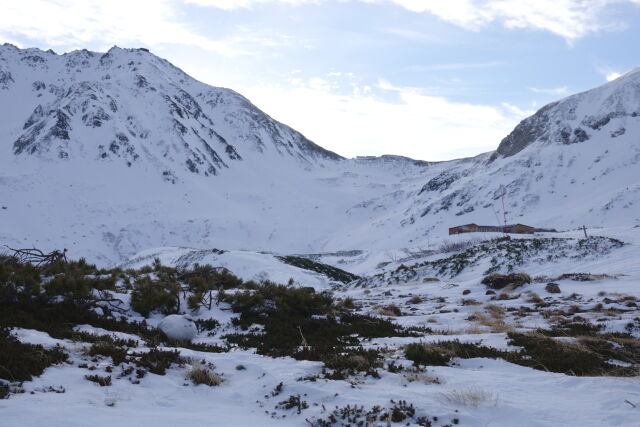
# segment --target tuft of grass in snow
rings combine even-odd
[[[443,393],[442,394],[446,401],[457,406],[469,406],[476,408],[481,404],[485,402],[493,406],[497,406],[499,398],[496,393],[486,391],[475,387],[464,389],[453,389]]]
[[[198,385],[203,384],[211,387],[215,386],[219,386],[223,382],[223,378],[212,369],[200,363],[196,363],[192,362],[193,366],[188,371],[187,377],[194,385]]]
[[[97,384],[102,387],[111,386],[112,384],[112,377],[110,376],[100,376],[96,374],[94,375],[85,375],[85,377],[84,378]]]
[[[309,406],[307,402],[301,399],[300,395],[290,395],[288,399],[280,402],[276,406],[277,409],[283,409],[285,410],[296,409],[297,414],[301,414],[302,410],[307,409]]]

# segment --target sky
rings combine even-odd
[[[0,42],[65,52],[83,48],[104,52],[114,45],[127,48],[144,46],[206,84],[232,88],[246,97],[272,117],[300,131],[319,145],[345,156],[396,154],[424,160],[445,160],[469,156],[493,150],[518,122],[547,103],[600,85],[640,65],[640,0],[106,0],[2,0],[0,8]]]

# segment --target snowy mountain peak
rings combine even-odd
[[[640,68],[636,68],[622,76],[597,88],[571,96],[543,107],[532,116],[522,121],[500,144],[496,154],[505,157],[513,156],[534,143],[543,144],[568,144],[581,143],[593,138],[603,137],[607,139],[613,139],[625,134],[630,126],[634,126],[640,123]]]
[[[60,55],[54,52],[35,49],[20,49],[4,43],[0,48],[0,89],[3,93],[0,110],[9,120],[2,121],[0,132],[11,137],[13,154],[20,156],[37,156],[47,159],[79,159],[117,162],[132,167],[142,164],[151,165],[166,179],[172,181],[184,171],[206,176],[215,175],[248,157],[261,159],[265,156],[288,158],[301,165],[313,165],[342,158],[312,143],[299,133],[271,118],[234,91],[209,86],[197,81],[166,61],[152,54],[146,49],[123,49],[114,46],[105,53],[78,50]]]

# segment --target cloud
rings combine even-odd
[[[531,113],[508,104],[495,106],[456,102],[437,96],[431,96],[416,88],[396,86],[382,79],[375,85],[353,85],[350,92],[338,91],[335,87],[346,87],[325,77],[321,79],[296,80],[292,86],[280,85],[264,85],[239,87],[240,92],[271,115],[298,130],[318,144],[346,156],[366,155],[399,154],[427,160],[447,160],[457,156],[481,153],[495,148],[503,137],[507,135],[520,120]]]
[[[479,30],[491,23],[497,23],[509,29],[526,29],[547,31],[562,37],[571,42],[576,40],[590,33],[602,30],[621,28],[624,24],[617,22],[604,22],[603,17],[603,9],[615,3],[625,3],[640,4],[640,0],[471,0],[449,0],[445,1],[425,0],[350,0],[368,3],[391,3],[417,13],[428,13],[445,21],[469,30]],[[243,8],[250,8],[258,4],[279,3],[294,6],[309,4],[329,3],[329,0],[184,0],[185,2],[228,10]],[[409,30],[396,29],[395,34],[418,40],[423,39],[420,34]]]
[[[612,81],[622,76],[624,74],[619,72],[613,71],[609,71],[611,72],[606,73],[605,77],[607,81]]]
[[[639,0],[480,0],[449,0],[445,2],[414,0],[388,0],[414,12],[429,13],[441,19],[470,30],[478,30],[491,23],[498,23],[509,29],[527,29],[547,31],[560,36],[569,41],[578,39],[592,32],[620,27],[620,23],[608,23],[602,21],[602,11],[605,7],[614,3],[632,2],[637,4]]]
[[[624,75],[624,73],[607,66],[602,66],[604,67],[598,67],[597,70],[608,82],[612,81]]]
[[[565,95],[568,93],[568,89],[565,85],[565,87],[551,88],[542,88],[530,87],[529,90],[533,91],[531,92],[538,93],[552,95]]]
[[[220,9],[227,10],[241,9],[243,8],[248,9],[258,4],[277,3],[281,3],[293,6],[298,6],[303,4],[316,3],[320,3],[320,0],[182,0],[186,3],[195,4],[201,6],[215,7]]]
[[[247,8],[274,3],[290,6],[336,3],[336,0],[101,0],[23,0],[3,2],[0,18],[0,37],[5,40],[33,40],[51,47],[62,46],[83,46],[99,43],[103,48],[105,42],[127,45],[142,45],[153,48],[164,45],[184,45],[197,47],[226,56],[248,55],[264,49],[293,42],[276,33],[263,35],[257,34],[255,29],[240,28],[219,39],[204,36],[193,28],[184,9],[185,4],[213,7],[224,10]],[[479,30],[492,23],[497,23],[509,28],[523,28],[549,31],[571,41],[595,31],[613,28],[614,24],[602,22],[603,8],[613,3],[631,2],[639,4],[640,0],[452,0],[445,1],[407,0],[340,0],[340,2],[355,1],[368,3],[393,4],[416,13],[428,13],[453,24],[471,30]],[[407,38],[429,40],[415,31],[399,29],[385,31]]]
[[[536,112],[533,110],[526,110],[519,108],[519,107],[506,102],[502,102],[501,104],[504,109],[512,114],[512,116],[522,118],[528,117]]]
[[[486,62],[452,63],[417,65],[408,66],[404,68],[411,71],[448,71],[472,69],[481,69],[499,67],[504,66],[506,62],[498,61],[488,61]]]
[[[209,38],[195,32],[187,23],[180,21],[179,4],[172,0],[111,0],[107,1],[87,0],[59,0],[55,1],[35,0],[22,0],[13,2],[4,2],[0,16],[0,38],[7,40],[17,40],[21,38],[45,44],[49,47],[87,46],[98,44],[103,48],[109,47],[103,43],[118,44],[129,46],[142,45],[154,48],[164,45],[184,45],[197,47],[226,56],[252,55],[254,46],[267,47],[279,44],[283,41],[269,35],[264,37],[241,28],[233,34],[218,40]]]

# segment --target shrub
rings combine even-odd
[[[27,344],[19,342],[10,332],[8,328],[0,328],[0,379],[11,381],[30,381],[33,376],[38,376],[42,374],[46,368],[52,365],[61,363],[66,361],[68,356],[63,352],[61,348],[46,349],[40,345]]]
[[[133,290],[131,294],[131,308],[147,318],[152,311],[158,311],[164,314],[168,314],[177,313],[179,309],[179,295],[180,289],[177,283],[173,282],[152,281],[149,277],[144,277],[135,282]]]
[[[6,399],[8,398],[10,393],[10,389],[8,385],[3,383],[0,383],[0,399]]]
[[[337,357],[342,354],[353,354],[353,347],[359,345],[359,339],[392,336],[415,336],[416,334],[403,329],[388,320],[346,312],[335,304],[330,294],[316,292],[312,289],[288,287],[265,282],[256,289],[225,296],[226,301],[230,303],[232,308],[240,316],[232,322],[245,330],[258,323],[263,328],[258,332],[225,335],[228,342],[237,344],[244,348],[255,347],[258,353],[274,357],[289,356],[299,359],[324,361],[330,365],[341,370],[358,369],[355,359],[344,363],[355,363],[351,366],[338,367]]]
[[[290,395],[288,399],[280,402],[276,406],[276,408],[281,409],[287,410],[295,408],[297,410],[297,414],[300,414],[303,410],[308,408],[308,403],[300,398],[300,395]]]
[[[578,343],[572,343],[559,341],[540,334],[525,334],[512,332],[508,334],[510,344],[523,347],[527,358],[520,358],[516,363],[538,369],[580,376],[600,375],[631,376],[638,375],[638,364],[640,360],[635,358],[636,366],[627,367],[610,364],[609,360],[627,356],[635,351],[614,351],[612,344],[602,347],[596,344],[589,345],[584,340]],[[640,345],[634,349],[640,351]]]
[[[341,282],[346,284],[361,278],[356,275],[332,266],[330,265],[319,263],[303,257],[295,256],[277,256],[276,258],[285,263],[300,268],[316,272],[323,274],[333,280]]]
[[[111,376],[88,375],[87,375],[86,374],[84,378],[88,380],[96,383],[102,387],[107,386],[111,386],[112,382],[112,380]]]
[[[127,349],[117,345],[112,342],[104,341],[102,342],[98,342],[92,345],[86,352],[87,355],[92,356],[101,355],[111,357],[114,365],[118,365],[125,362],[127,359]]]
[[[180,364],[184,363],[184,359],[180,357],[180,353],[176,350],[172,351],[165,351],[156,349],[152,349],[147,352],[133,354],[134,359],[137,366],[145,368],[150,372],[159,375],[165,375],[167,369],[171,367],[174,364]]]
[[[413,362],[417,366],[421,365],[444,366],[449,363],[453,354],[447,349],[436,344],[416,343],[411,343],[405,347],[405,357]]]
[[[335,379],[340,379],[345,378],[349,375],[353,375],[359,372],[363,372],[374,377],[379,377],[375,369],[382,366],[381,355],[379,351],[371,349],[366,350],[361,348],[347,350],[343,352],[323,355],[322,360],[326,368],[334,370],[334,373],[330,376]]]
[[[240,288],[243,284],[242,280],[227,271],[207,265],[201,266],[197,264],[189,271],[178,273],[178,279],[185,281],[189,291],[193,294],[188,297],[187,303],[190,310],[194,311],[198,310],[201,306],[211,309],[214,302],[213,292],[234,288]]]
[[[508,286],[515,288],[519,287],[525,284],[531,283],[531,278],[528,274],[524,273],[515,273],[503,275],[503,274],[494,273],[488,275],[484,277],[481,283],[493,289],[502,289]]]
[[[198,332],[208,331],[212,331],[216,329],[216,328],[220,326],[220,322],[217,320],[212,318],[210,319],[198,319],[194,321],[195,324],[198,330]]]
[[[89,277],[76,272],[68,274],[57,274],[50,280],[44,284],[45,294],[51,297],[61,297],[79,304],[84,304],[94,299],[92,289],[105,290],[113,288],[115,282],[111,279],[102,279]]]

